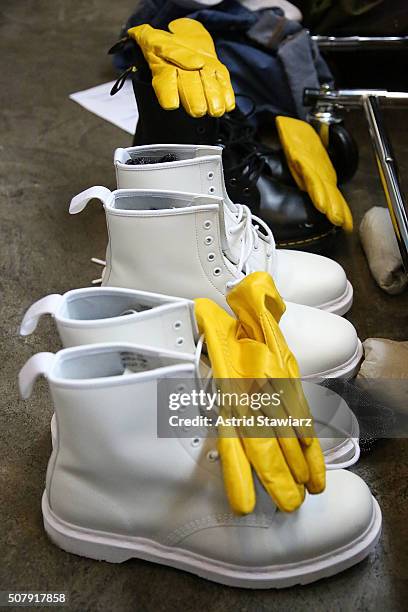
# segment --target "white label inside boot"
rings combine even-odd
[[[123,368],[123,374],[142,372],[156,369],[172,365],[179,364],[180,360],[178,356],[172,357],[160,354],[147,354],[136,350],[134,351],[121,351],[119,354]]]
[[[124,369],[124,374],[128,373],[144,371],[152,367],[150,360],[144,355],[140,353],[134,352],[121,352],[120,355],[121,359]]]

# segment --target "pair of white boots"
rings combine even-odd
[[[48,296],[28,309],[22,325],[23,335],[33,332],[40,314],[53,313],[64,346],[72,346],[57,353],[39,353],[30,359],[20,373],[21,394],[28,398],[37,375],[46,375],[54,402],[53,451],[50,459],[43,502],[44,527],[53,541],[65,550],[88,557],[116,562],[136,557],[174,566],[225,584],[257,588],[279,587],[308,582],[339,572],[364,558],[377,542],[381,527],[381,511],[362,479],[342,469],[328,472],[326,492],[318,496],[308,496],[301,508],[291,515],[278,512],[262,488],[258,486],[256,512],[243,518],[230,513],[213,438],[157,438],[157,380],[168,381],[169,391],[181,392],[175,378],[198,384],[200,347],[191,301],[106,286],[145,287],[152,276],[148,289],[190,297],[210,297],[223,304],[227,281],[234,283],[255,267],[260,251],[264,262],[279,259],[281,252],[268,255],[271,242],[262,238],[248,223],[248,211],[238,208],[235,227],[245,224],[240,244],[248,260],[236,262],[221,244],[226,214],[221,200],[209,204],[204,197],[170,193],[104,191],[110,238],[103,287],[72,291],[62,296]],[[354,329],[346,320],[324,311],[292,303],[283,317],[282,328],[306,378],[351,374],[360,345]],[[356,460],[357,423],[344,402],[313,416],[328,423],[322,444],[327,462],[333,467]],[[338,297],[307,286],[311,305],[332,308]],[[216,255],[220,273],[205,265],[211,252]],[[78,212],[88,196],[73,198],[72,209]],[[331,261],[312,255],[320,265],[330,267]],[[314,388],[305,389],[313,410]],[[156,241],[149,240],[154,234],[153,226],[162,227]],[[205,252],[206,238],[211,238],[212,251]],[[151,173],[163,164],[149,164]],[[195,226],[193,238],[188,232]]]
[[[37,353],[21,369],[19,380],[22,397],[28,397],[38,375],[47,377],[57,416],[53,423],[53,450],[49,463],[42,505],[45,529],[52,540],[66,551],[92,558],[120,562],[135,557],[170,565],[228,585],[256,588],[280,587],[309,582],[339,572],[364,558],[373,548],[380,534],[382,513],[367,487],[359,477],[342,469],[328,472],[326,492],[318,496],[309,496],[299,510],[290,515],[278,512],[261,486],[257,487],[257,505],[254,514],[240,518],[231,512],[226,497],[214,438],[157,437],[157,381],[167,381],[168,393],[185,391],[198,384],[200,347],[191,301],[117,288],[86,288],[44,298],[27,310],[21,329],[23,336],[33,332],[42,313],[52,313],[64,345],[70,347],[56,353]],[[305,389],[315,420],[326,423],[325,436],[321,441],[326,460],[332,468],[349,457],[358,428],[352,413],[344,403],[321,387],[305,383]],[[358,460],[355,451],[348,463]]]
[[[341,316],[351,307],[353,292],[342,267],[326,257],[298,251],[276,250],[271,231],[244,206],[232,203],[226,194],[222,168],[221,148],[217,147],[186,145],[151,145],[115,150],[115,162],[118,190],[112,192],[104,187],[92,187],[73,198],[69,209],[72,214],[80,213],[93,198],[99,199],[104,205],[109,237],[102,285],[130,288],[186,298],[206,297],[229,309],[224,298],[228,290],[250,272],[263,270],[271,274],[287,308],[280,325],[287,342],[299,363],[302,376],[314,374],[322,376],[351,376],[356,372],[362,356],[362,347],[353,326]],[[142,162],[136,165],[126,165],[129,158]],[[168,157],[174,161],[158,161]]]

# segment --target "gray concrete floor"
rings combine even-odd
[[[135,0],[118,3],[101,0],[74,3],[63,0],[15,0],[0,7],[2,80],[0,93],[2,154],[0,163],[1,225],[0,255],[1,269],[1,334],[4,351],[0,366],[1,421],[0,590],[66,590],[71,597],[71,610],[136,610],[140,611],[195,610],[258,612],[288,610],[407,610],[408,585],[407,509],[407,440],[387,441],[363,458],[354,470],[367,481],[383,508],[384,530],[380,544],[368,560],[336,577],[305,587],[279,591],[253,592],[219,586],[181,572],[136,560],[117,566],[90,561],[61,552],[48,541],[42,530],[40,500],[50,448],[49,424],[52,408],[45,384],[40,382],[30,402],[19,401],[16,385],[17,372],[29,356],[38,351],[58,349],[58,339],[49,321],[42,322],[36,336],[23,340],[16,335],[24,310],[35,300],[48,293],[87,285],[96,274],[89,257],[103,254],[106,242],[104,214],[96,204],[77,217],[68,216],[67,206],[71,196],[94,183],[113,187],[112,149],[130,144],[129,136],[68,100],[68,94],[111,79],[112,73],[106,51],[115,40],[120,24],[132,10]],[[344,265],[355,288],[355,302],[350,316],[362,339],[373,335],[406,340],[408,295],[390,298],[381,292],[370,277],[356,234],[340,241],[332,255]],[[357,114],[350,119],[361,149],[361,165],[355,180],[346,189],[357,223],[366,209],[383,201],[363,119]],[[405,114],[393,113],[388,116],[403,172],[408,170],[408,135]]]

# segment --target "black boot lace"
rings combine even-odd
[[[265,167],[266,161],[263,155],[272,151],[259,142],[256,137],[256,127],[252,124],[250,120],[255,111],[255,102],[248,96],[240,95],[239,97],[248,99],[251,103],[251,107],[249,111],[245,113],[237,108],[233,111],[224,115],[219,122],[219,141],[224,147],[224,157],[234,161],[226,166],[229,168],[227,173],[230,177],[229,182],[233,184],[238,182],[236,175],[242,176],[248,184],[248,189],[256,184]]]

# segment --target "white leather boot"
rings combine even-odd
[[[162,191],[120,190],[112,192],[103,187],[93,187],[74,197],[70,206],[71,215],[81,212],[92,198],[102,200],[105,209],[109,240],[106,256],[106,267],[103,274],[102,286],[124,287],[173,295],[189,299],[207,296],[229,311],[225,296],[230,287],[244,278],[241,264],[236,265],[223,255],[222,245],[225,240],[224,224],[219,222],[224,210],[221,198]],[[362,356],[362,347],[354,328],[349,322],[335,315],[318,309],[286,302],[287,310],[281,321],[281,328],[288,344],[301,365],[302,374],[307,375],[318,372],[323,376],[352,376],[356,371]],[[249,232],[248,243],[243,246],[248,253],[254,239],[252,228],[247,228]],[[302,369],[308,363],[307,369]]]
[[[171,190],[222,197],[224,203],[222,219],[221,241],[223,254],[234,263],[242,262],[243,253],[245,258],[244,270],[255,271],[260,270],[270,272],[280,293],[285,300],[316,307],[341,315],[348,311],[352,304],[353,291],[342,267],[331,259],[315,254],[290,250],[276,250],[272,234],[263,221],[253,216],[247,207],[231,201],[225,188],[220,147],[192,145],[150,145],[116,150],[114,157],[118,189],[156,189]],[[136,159],[141,158],[149,163],[134,165],[126,165],[128,158]],[[185,241],[187,228],[179,227],[179,242]],[[153,163],[167,156],[175,161]],[[261,232],[257,230],[257,226],[261,227]]]
[[[25,336],[33,333],[42,314],[51,314],[54,318],[63,346],[68,347],[83,344],[113,341],[129,341],[153,347],[190,353],[194,352],[199,336],[194,313],[194,304],[191,300],[143,291],[106,286],[83,288],[69,291],[63,295],[51,294],[35,302],[25,313],[20,330],[21,335]],[[280,326],[290,348],[297,360],[302,378],[307,379],[350,377],[354,372],[360,358],[360,344],[353,326],[345,319],[319,310],[286,302],[286,310],[281,319]]]
[[[20,371],[19,381],[22,397],[29,397],[36,377],[43,374],[48,380],[58,423],[58,441],[50,458],[42,504],[45,530],[55,544],[68,552],[100,560],[119,562],[135,557],[185,570],[227,585],[251,588],[283,587],[306,583],[338,573],[365,558],[375,546],[381,531],[381,511],[365,484],[358,476],[343,470],[328,473],[326,491],[318,496],[308,496],[302,506],[292,514],[279,513],[262,488],[258,485],[256,510],[245,518],[232,514],[227,502],[214,438],[157,438],[157,380],[167,380],[169,392],[177,384],[176,378],[195,379],[194,358],[178,353],[151,350],[127,344],[108,344],[66,349],[56,354],[42,353],[33,356]],[[130,360],[133,373],[125,367]]]
[[[199,344],[199,335],[194,314],[194,305],[192,301],[127,289],[102,287],[72,290],[63,295],[53,294],[40,299],[28,309],[21,324],[20,333],[25,336],[34,332],[41,316],[48,313],[53,316],[64,347],[107,342],[125,342],[194,355]],[[358,444],[359,430],[358,421],[343,399],[331,391],[310,382],[302,382],[315,421],[322,432],[321,443],[326,461],[329,465],[347,467],[357,462],[360,453]],[[313,359],[310,365],[305,351],[299,348],[306,361],[299,364],[303,380],[320,378],[320,372],[313,369]],[[304,344],[300,331],[295,340],[301,348]],[[51,427],[54,440],[56,436],[56,425],[54,419]],[[320,370],[325,372],[327,364],[321,362]],[[297,325],[294,319],[291,324]]]
[[[199,338],[199,334],[194,313],[194,305],[192,301],[170,296],[114,287],[89,287],[68,291],[64,295],[56,294],[47,295],[31,305],[24,315],[20,330],[21,336],[27,336],[34,332],[42,315],[49,314],[53,317],[64,348],[86,344],[106,342],[130,342],[155,348],[178,351],[185,353],[194,354]]]

